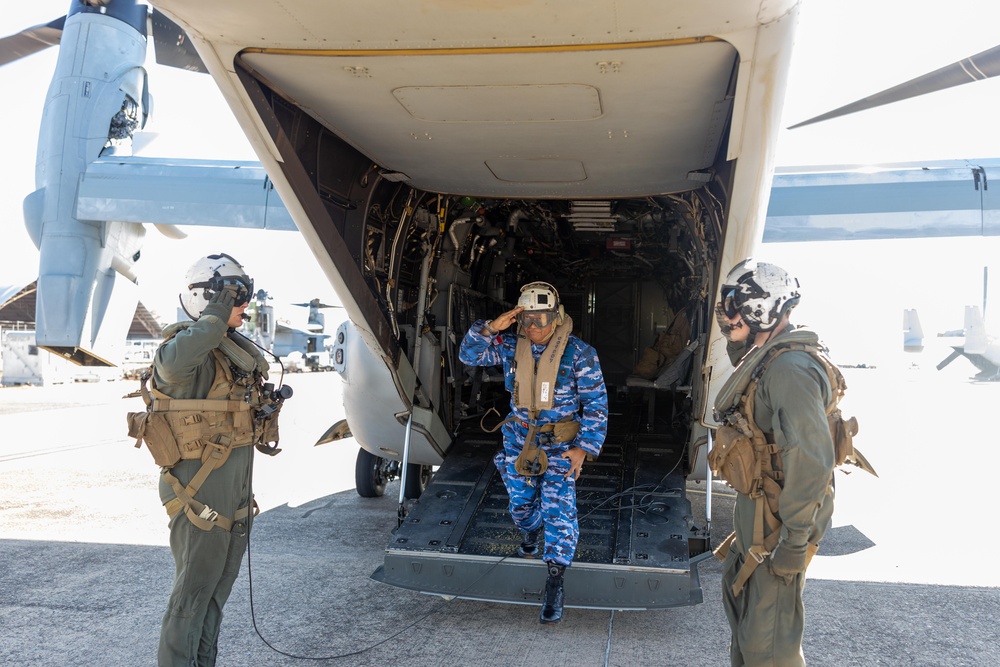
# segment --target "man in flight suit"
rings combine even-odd
[[[194,322],[171,325],[164,332],[165,341],[156,352],[153,368],[151,412],[163,412],[181,452],[186,453],[172,466],[163,466],[158,492],[170,518],[170,544],[176,567],[173,589],[162,624],[158,656],[159,667],[215,666],[222,611],[237,576],[247,545],[252,515],[251,469],[255,444],[261,444],[260,420],[252,416],[261,403],[261,381],[266,378],[267,364],[258,350],[246,339],[233,332],[241,324],[254,284],[237,261],[223,253],[202,258],[191,267],[186,277],[187,289],[180,294],[181,305]],[[219,456],[206,476],[199,487],[195,479],[212,456]]]
[[[802,651],[804,612],[802,597],[807,563],[831,521],[834,501],[832,479],[836,456],[825,410],[833,392],[824,365],[811,354],[796,348],[774,356],[757,382],[752,419],[773,446],[784,476],[778,498],[780,509],[776,528],[764,531],[764,535],[780,531],[771,553],[757,557],[747,552],[753,544],[758,500],[739,492],[734,511],[735,536],[728,548],[723,567],[723,602],[732,632],[731,657],[732,667],[789,667],[806,665]],[[715,311],[736,369],[718,395],[716,414],[732,413],[752,373],[758,369],[769,351],[792,342],[819,347],[816,333],[790,325],[790,312],[799,301],[798,281],[779,267],[749,259],[739,263],[728,275]],[[741,582],[740,574],[749,559],[761,560],[759,567],[752,561],[748,580]]]
[[[596,350],[572,334],[572,321],[564,312],[555,289],[547,283],[537,282],[523,286],[517,306],[490,321],[476,320],[462,341],[459,358],[468,366],[504,366],[505,386],[511,393],[511,415],[503,425],[503,447],[494,460],[510,496],[510,513],[524,537],[518,553],[532,559],[542,550],[548,573],[540,621],[545,624],[561,622],[563,607],[563,572],[572,563],[579,535],[575,487],[587,455],[599,456],[606,434],[608,410],[607,395]],[[502,333],[517,321],[518,333]],[[537,544],[544,531],[544,550]]]

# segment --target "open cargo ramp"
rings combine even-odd
[[[577,485],[580,538],[574,563],[565,573],[566,607],[643,610],[691,605],[703,602],[695,555],[707,551],[708,536],[693,524],[680,463],[684,447],[661,434],[641,433],[621,418],[612,420],[600,459],[587,463]],[[516,555],[521,537],[507,511],[508,495],[491,459],[500,446],[499,436],[485,435],[472,423],[461,434],[419,500],[415,502],[386,549],[384,563],[371,577],[390,585],[435,595],[508,603],[541,604],[547,571],[541,559],[526,559]]]

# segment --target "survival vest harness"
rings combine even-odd
[[[540,410],[552,408],[563,355],[566,349],[573,326],[572,319],[567,315],[561,324],[557,325],[553,334],[540,358],[536,361],[533,356],[529,339],[524,335],[519,334],[515,348],[514,363],[514,379],[512,397],[515,406],[528,411],[527,434],[521,451],[515,462],[515,468],[519,474],[530,477],[539,476],[545,472],[548,462],[546,453],[538,444],[538,435],[550,434],[551,442],[567,442],[573,440],[579,431],[580,425],[571,415],[558,422],[542,424],[537,423]],[[489,431],[493,432],[509,421],[516,420],[517,416],[511,416]]]
[[[825,409],[835,449],[835,467],[849,462],[878,477],[866,458],[853,447],[853,437],[858,431],[857,418],[844,419],[838,405],[847,388],[842,373],[817,345],[800,342],[780,342],[768,350],[751,374],[750,379],[737,404],[722,415],[723,426],[718,429],[713,449],[709,454],[709,464],[713,473],[725,479],[738,492],[756,500],[752,544],[748,549],[749,557],[744,563],[732,587],[733,594],[738,596],[753,572],[775,548],[779,540],[782,522],[778,516],[778,500],[784,484],[783,464],[780,450],[757,425],[753,418],[757,386],[768,366],[781,354],[794,350],[806,352],[819,361],[826,371],[833,397]],[[734,530],[715,551],[716,557],[724,561],[736,535]],[[808,544],[807,549],[807,565],[818,549],[818,544]]]
[[[226,355],[217,349],[211,351],[215,366],[215,380],[205,399],[173,399],[157,389],[154,380],[146,387],[152,375],[152,367],[143,373],[139,390],[127,397],[141,396],[147,407],[146,412],[128,413],[129,435],[136,438],[136,449],[145,441],[157,465],[161,466],[164,479],[171,487],[176,497],[166,503],[165,508],[170,518],[182,509],[192,524],[207,532],[216,526],[231,532],[233,524],[249,516],[249,506],[240,507],[231,519],[223,516],[194,497],[211,472],[225,464],[233,448],[257,444],[265,453],[274,454],[279,450],[264,444],[278,440],[277,416],[280,405],[263,417],[260,409],[265,400],[256,372],[236,373]],[[180,460],[201,459],[202,465],[186,487],[169,471]]]

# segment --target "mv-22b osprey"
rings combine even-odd
[[[38,344],[83,363],[105,363],[101,345],[122,333],[139,268],[143,223],[180,224],[237,218],[239,226],[298,227],[350,317],[335,335],[334,364],[343,377],[347,421],[335,434],[352,434],[362,448],[358,474],[373,495],[382,491],[386,474],[400,470],[411,502],[375,576],[388,584],[436,594],[506,602],[537,602],[546,573],[539,563],[511,557],[521,539],[505,515],[506,495],[490,460],[499,440],[479,429],[480,417],[508,399],[495,374],[463,368],[456,350],[471,322],[509,309],[523,283],[541,279],[556,286],[582,337],[599,351],[612,409],[604,452],[578,482],[581,538],[576,561],[566,577],[568,605],[645,610],[701,602],[697,563],[710,552],[708,523],[693,520],[685,483],[705,479],[712,399],[731,366],[711,310],[721,273],[756,250],[763,234],[774,152],[798,6],[797,0],[434,2],[263,0],[154,0],[154,21],[167,26],[164,55],[180,47],[187,67],[211,73],[267,172],[191,164],[169,173],[159,164],[118,155],[115,147],[142,123],[148,107],[144,60],[147,9],[131,0],[73,2],[62,30],[61,54],[45,109],[39,150],[38,189],[25,203],[27,223],[42,254],[38,290]],[[633,374],[640,353],[668,329],[682,338],[683,347],[647,378]],[[35,31],[54,42],[55,24]],[[205,181],[214,188],[193,204]]]

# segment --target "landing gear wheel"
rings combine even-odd
[[[407,471],[404,498],[409,499],[414,499],[419,498],[428,485],[432,475],[432,466],[416,464],[407,464]]]
[[[363,448],[359,450],[356,462],[356,489],[359,496],[367,498],[383,497],[389,477],[389,461],[373,454]]]

